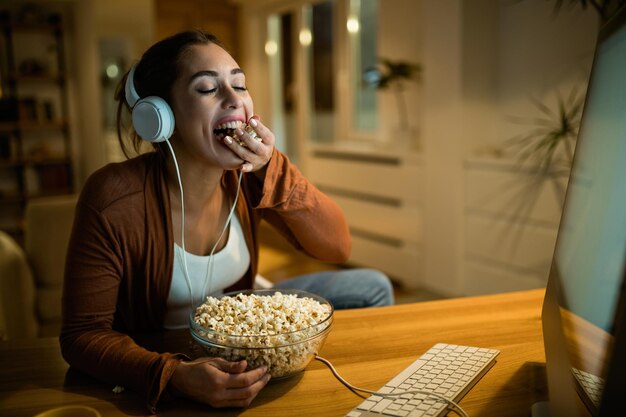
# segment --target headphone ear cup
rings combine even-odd
[[[175,124],[174,114],[169,105],[164,99],[156,96],[151,96],[139,100],[132,109],[132,118],[133,126],[138,135],[143,139],[150,142],[161,142],[170,138],[173,132]]]

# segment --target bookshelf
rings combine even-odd
[[[22,243],[24,229],[23,214],[26,206],[31,199],[50,195],[69,194],[74,191],[72,147],[69,122],[68,93],[65,50],[65,34],[62,16],[56,13],[48,13],[44,10],[4,9],[0,8],[0,228]]]

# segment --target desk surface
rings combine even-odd
[[[544,369],[545,358],[543,350],[541,324],[541,308],[544,290],[527,291],[487,296],[461,298],[369,309],[337,311],[333,327],[320,355],[331,361],[341,375],[353,384],[367,389],[377,389],[434,344],[439,342],[495,348],[501,351],[496,364],[463,399],[460,404],[472,416],[527,416],[533,402],[543,399],[545,390]],[[113,393],[112,388],[71,370],[60,355],[57,338],[0,342],[0,416],[31,416],[47,409],[66,404],[90,405],[104,416],[139,416],[148,415],[141,398],[132,392]],[[216,410],[182,399],[160,407],[158,416],[292,416],[303,415],[342,416],[363,399],[350,391],[334,378],[328,368],[318,361],[312,361],[303,373],[287,380],[270,383],[259,395],[248,410]]]

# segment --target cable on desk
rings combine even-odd
[[[430,391],[416,390],[411,390],[392,393],[383,393],[376,391],[360,388],[353,385],[348,382],[339,374],[330,361],[315,354],[315,359],[325,364],[339,381],[351,390],[363,392],[384,397],[392,397],[407,394],[422,394],[434,397],[439,400],[448,403],[448,408],[456,412],[463,417],[469,417],[463,408],[459,404],[436,393]]]

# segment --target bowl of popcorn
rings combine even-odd
[[[190,316],[190,331],[193,340],[203,348],[207,355],[232,361],[247,360],[247,370],[266,365],[273,379],[289,377],[302,371],[320,350],[331,328],[334,309],[330,302],[319,296],[300,290],[285,290],[266,289],[227,293],[216,297],[208,296],[206,301],[193,310]]]

